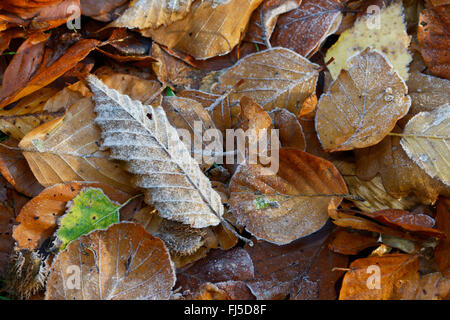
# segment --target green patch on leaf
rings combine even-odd
[[[255,204],[255,208],[258,210],[259,210],[267,208],[276,208],[280,207],[279,203],[275,200],[270,200],[263,197],[258,197],[254,200]]]
[[[170,87],[166,87],[165,90],[165,95],[168,96],[175,96],[175,94]]]
[[[101,189],[95,188],[86,188],[81,190],[77,196],[71,202],[70,207],[60,221],[60,227],[57,232],[57,239],[61,242],[60,250],[64,250],[67,245],[72,241],[78,239],[79,237],[92,231],[92,230],[105,229],[110,225],[119,222],[119,210],[124,205],[116,205],[105,195]]]

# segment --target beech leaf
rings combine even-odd
[[[111,159],[126,161],[128,171],[134,174],[136,179],[136,186],[145,189],[146,201],[157,208],[162,217],[188,224],[195,228],[200,228],[219,224],[223,213],[223,207],[219,194],[212,189],[210,181],[205,176],[180,139],[174,127],[171,126],[164,110],[160,107],[155,108],[145,105],[108,87],[95,76],[89,76],[88,81],[95,98],[97,115],[96,122],[101,128],[104,140],[102,146],[111,150]]]

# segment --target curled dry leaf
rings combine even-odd
[[[448,103],[430,112],[420,112],[410,119],[403,132],[403,136],[400,142],[401,145],[411,159],[423,169],[431,178],[437,178],[447,186],[450,186],[450,165],[448,161],[448,140],[450,140],[450,105]]]
[[[376,233],[364,232],[352,230],[348,230],[343,228],[339,228],[332,234],[328,247],[331,251],[342,254],[347,255],[355,255],[364,249],[377,246],[379,244],[378,237]]]
[[[275,46],[281,46],[297,52],[305,57],[310,57],[316,52],[328,36],[336,32],[340,25],[342,18],[343,2],[340,0],[303,0],[300,5],[294,10],[280,16],[277,23],[271,42]]]
[[[0,92],[1,108],[49,84],[61,76],[72,68],[80,61],[84,59],[100,42],[94,39],[84,39],[80,40],[68,48],[63,54],[53,61],[54,58],[50,52],[45,51],[45,42],[48,36],[41,36],[36,40],[33,35],[25,41],[20,47],[5,71],[3,85]],[[34,58],[30,60],[30,54]],[[19,79],[15,82],[11,79]]]
[[[145,300],[168,300],[171,295],[171,290],[175,283],[175,272],[168,252],[163,242],[147,233],[142,226],[132,223],[121,223],[110,226],[107,230],[98,230],[83,236],[69,244],[67,248],[58,255],[52,265],[47,285],[45,299],[50,300],[130,300],[134,299]],[[80,269],[80,289],[73,289],[67,286],[66,278],[73,273],[73,265]]]
[[[445,235],[440,231],[436,229],[432,229],[435,223],[433,218],[425,214],[408,212],[409,211],[394,209],[386,209],[374,212],[361,212],[362,215],[373,219],[387,226],[399,229],[419,235],[422,235],[426,237],[439,237],[441,238]]]
[[[264,0],[262,4],[254,11],[251,17],[244,41],[248,41],[263,45],[268,45],[270,48],[270,39],[278,18],[282,14],[297,8],[301,2],[301,0]]]
[[[180,87],[185,88],[198,89],[200,86],[202,78],[207,75],[205,71],[198,69],[171,55],[164,50],[161,46],[156,43],[152,43],[151,54],[158,62],[153,64],[153,69],[158,78],[162,83],[176,88]]]
[[[89,98],[83,98],[68,109],[65,116],[46,123],[29,132],[21,141],[19,145],[24,151],[24,155],[37,180],[44,186],[50,186],[55,184],[76,181],[99,181],[133,194],[135,190],[130,184],[131,178],[118,164],[110,161],[108,152],[99,150],[101,135],[100,129],[94,123],[94,105]]]
[[[220,55],[228,54],[239,42],[247,26],[250,16],[263,0],[230,0],[224,1],[206,0],[204,1],[194,1],[188,14],[182,19],[174,22],[169,25],[154,29],[149,28],[147,29],[140,27],[141,31],[144,36],[151,37],[156,42],[171,48],[184,52],[198,59],[205,59]],[[158,3],[162,1],[150,1]]]
[[[328,209],[329,205],[338,206],[347,191],[345,183],[338,171],[330,162],[297,149],[281,148],[279,152],[279,167],[277,172],[260,165],[241,165],[234,175],[230,183],[230,203],[232,212],[239,224],[245,225],[247,230],[258,238],[277,244],[286,244],[294,240],[310,234],[322,228],[328,219]]]
[[[139,29],[148,29],[146,28],[156,29],[162,26],[168,25],[185,17],[189,13],[193,0],[136,0],[131,3],[129,8],[124,11],[120,16],[109,25],[113,27],[126,27],[130,29],[138,28]]]
[[[412,193],[424,204],[432,204],[436,201],[439,194],[450,196],[450,189],[437,179],[433,179],[428,175],[415,163],[409,158],[403,149],[400,144],[400,137],[392,136],[388,136],[376,145],[366,149],[355,150],[356,160],[356,173],[358,178],[365,180],[372,180],[378,173],[381,177],[383,185],[387,192],[396,198],[400,198],[405,197]],[[396,128],[393,132],[399,132]]]
[[[235,65],[228,69],[219,78],[219,84],[214,88],[215,92],[222,92],[231,88],[243,79],[244,81],[241,85],[230,93],[229,98],[231,103],[238,102],[244,95],[252,99],[266,110],[270,110],[278,107],[287,109],[297,116],[301,106],[305,99],[314,93],[318,77],[318,70],[319,66],[310,62],[298,54],[286,48],[272,48],[266,50],[251,54],[239,60]]]
[[[406,26],[403,19],[403,9],[401,1],[396,1],[386,7],[382,6],[378,16],[374,20],[374,15],[365,15],[359,18],[352,27],[341,34],[338,41],[327,51],[325,61],[329,61],[332,57],[334,60],[327,66],[333,78],[336,79],[342,69],[347,69],[348,59],[356,53],[361,51],[369,47],[384,53],[391,64],[403,80],[408,80],[408,65],[412,59],[408,49],[410,42],[410,38],[406,31]],[[374,10],[368,10],[369,14]]]
[[[21,210],[16,219],[19,225],[14,228],[13,236],[17,243],[18,248],[31,250],[38,249],[44,242],[48,238],[57,230],[59,217],[65,213],[67,203],[73,199],[83,188],[99,188],[112,200],[121,204],[127,201],[131,196],[104,184],[87,182],[72,182],[65,184],[57,184],[45,189],[38,195],[29,201]],[[128,219],[133,216],[138,206],[137,200],[134,200],[120,210],[122,219]]]
[[[348,257],[328,251],[327,240],[331,230],[331,223],[325,228],[314,234],[286,245],[280,246],[264,242],[258,242],[252,247],[246,247],[254,265],[255,278],[247,282],[251,291],[259,300],[274,299],[282,299],[289,295],[291,299],[303,299],[312,300],[321,299],[334,300],[338,296],[334,286],[343,273],[339,271],[333,271],[333,268],[346,268],[348,261]]]
[[[411,290],[411,288],[415,288],[419,279],[419,260],[417,256],[404,254],[390,254],[378,257],[372,257],[359,259],[353,262],[349,267],[351,270],[346,273],[344,277],[339,297],[340,300],[385,300],[398,298],[403,290]],[[374,275],[375,271],[380,277],[379,283],[376,282]],[[372,287],[368,291],[368,285]]]
[[[269,114],[272,119],[274,129],[279,129],[279,136],[280,142],[282,147],[295,148],[300,150],[305,151],[306,147],[306,143],[302,128],[296,116],[292,113],[285,109],[280,109],[276,108],[269,112]]]
[[[187,224],[195,228],[201,228],[219,224],[222,218],[223,208],[219,194],[212,189],[210,181],[205,176],[180,139],[175,128],[171,126],[164,110],[160,107],[155,108],[145,105],[108,87],[95,76],[90,76],[88,80],[96,102],[97,117],[95,121],[101,127],[104,140],[102,146],[111,149],[111,158],[126,161],[126,169],[135,175],[135,186],[145,189],[146,202],[155,206],[162,217]]]
[[[439,269],[444,276],[450,279],[450,199],[442,197],[439,201],[437,205],[436,226],[437,229],[445,233],[446,238],[441,240],[435,250],[434,256]]]
[[[32,172],[26,160],[21,152],[15,149],[18,145],[18,141],[9,137],[6,141],[3,141],[0,147],[0,172],[13,187],[18,191],[30,197],[36,196],[43,188],[36,179]],[[6,146],[12,147],[13,149],[6,148]]]
[[[367,49],[362,52],[350,58],[348,62],[349,70],[342,70],[338,77],[332,84],[327,93],[321,96],[316,114],[315,123],[319,138],[325,150],[336,151],[341,151],[367,147],[378,143],[394,128],[396,121],[404,116],[408,111],[412,100],[407,94],[406,84],[392,68],[385,56],[378,52]]]
[[[425,63],[432,73],[436,75],[450,80],[450,50],[448,46],[450,30],[449,18],[450,16],[450,4],[446,4],[444,5],[436,6],[426,9],[421,12],[417,31],[417,36],[419,43],[421,46],[420,50],[425,62]]]

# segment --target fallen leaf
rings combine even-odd
[[[23,153],[35,177],[42,185],[47,187],[55,184],[76,181],[96,181],[108,184],[129,193],[135,192],[135,188],[130,185],[131,177],[118,164],[109,160],[109,152],[99,150],[101,135],[101,131],[94,123],[94,105],[89,98],[83,98],[68,109],[65,116],[46,123],[29,132],[19,143],[19,148],[25,149]]]
[[[116,27],[126,27],[130,29],[138,28],[139,29],[145,29],[149,28],[156,29],[162,26],[166,26],[184,18],[190,11],[193,0],[136,0],[131,3],[129,8],[128,8],[109,26]]]
[[[386,7],[382,5],[379,14],[365,15],[357,19],[353,27],[343,32],[336,43],[327,51],[325,61],[329,61],[333,57],[335,59],[327,66],[333,78],[336,79],[342,69],[347,69],[348,58],[361,51],[369,47],[384,53],[387,59],[403,80],[408,80],[408,65],[412,60],[408,49],[410,42],[410,38],[407,34],[402,12],[403,8],[401,1],[396,1]]]
[[[158,62],[153,64],[153,69],[159,80],[164,84],[178,88],[182,88],[199,89],[202,78],[206,75],[205,71],[196,68],[189,65],[183,61],[174,57],[168,53],[163,48],[154,42],[151,49],[151,54]]]
[[[70,243],[65,251],[60,252],[53,263],[48,280],[45,300],[130,300],[134,299],[145,300],[168,300],[171,295],[171,290],[175,283],[175,272],[170,259],[169,253],[161,240],[150,235],[140,225],[122,222],[111,226],[105,230],[97,230],[84,236]],[[80,289],[73,289],[66,280],[73,272],[74,265],[79,270],[80,280]]]
[[[56,60],[48,50],[44,52],[44,47],[46,38],[42,39],[42,35],[38,43],[34,44],[35,39],[32,37],[26,40],[18,50],[18,54],[15,54],[4,75],[4,79],[8,79],[8,81],[3,80],[3,84],[0,94],[0,109],[11,103],[49,84],[61,76],[76,65],[80,61],[86,57],[100,42],[94,39],[82,39],[71,46],[60,56]],[[10,79],[18,79],[18,81],[13,81]],[[35,58],[30,60],[30,55]]]
[[[296,148],[305,151],[306,147],[306,143],[302,128],[296,116],[292,113],[285,109],[277,109],[270,110],[269,114],[272,119],[274,129],[279,129],[279,136],[280,142],[282,147]]]
[[[417,37],[421,47],[420,50],[427,66],[433,74],[450,80],[450,58],[449,60],[450,50],[448,47],[450,28],[449,22],[450,8],[450,4],[446,4],[444,5],[436,6],[426,9],[421,12],[417,31]]]
[[[400,142],[401,145],[411,159],[417,164],[432,178],[437,178],[447,186],[450,186],[450,165],[447,158],[448,148],[447,140],[450,140],[450,103],[437,108],[430,112],[420,112],[410,119],[403,132],[403,136]]]
[[[244,41],[249,41],[257,44],[266,45],[270,44],[270,39],[278,19],[280,15],[295,9],[301,4],[301,0],[265,0],[253,13],[251,17]]]
[[[263,0],[223,0],[219,1],[213,0],[207,0],[205,1],[194,1],[188,14],[182,19],[174,22],[169,25],[154,29],[145,29],[145,24],[138,26],[144,36],[151,37],[156,42],[169,48],[178,50],[188,54],[197,59],[205,59],[220,55],[224,55],[231,51],[239,42],[246,28],[252,12],[254,11]],[[115,21],[114,26],[118,26]]]
[[[368,232],[364,232],[339,228],[332,235],[328,247],[331,251],[342,254],[347,255],[356,255],[361,251],[368,248],[378,246],[378,238],[377,234]]]
[[[146,190],[146,202],[155,206],[162,217],[188,224],[195,228],[200,228],[219,224],[223,213],[223,208],[219,194],[212,189],[210,182],[202,172],[180,139],[174,127],[170,125],[164,110],[160,107],[155,108],[144,105],[139,102],[108,87],[94,76],[89,76],[89,84],[94,94],[97,115],[96,122],[102,129],[104,140],[102,144],[103,148],[110,148],[112,159],[123,160],[127,162],[127,170],[135,175],[136,185]],[[139,145],[134,145],[139,141]]]
[[[62,252],[70,242],[94,230],[100,230],[107,229],[112,224],[119,223],[120,216],[119,212],[121,205],[114,203],[104,194],[102,189],[92,188],[85,188],[79,191],[77,196],[67,204],[67,211],[59,221],[59,227],[56,233],[56,245]]]
[[[382,181],[384,187],[389,194],[396,198],[400,198],[405,197],[412,193],[424,204],[432,204],[436,201],[439,194],[450,196],[450,189],[441,182],[428,176],[419,166],[410,159],[400,145],[400,137],[394,136],[388,136],[376,145],[365,149],[355,150],[356,162],[356,173],[358,177],[363,180],[372,180],[378,173],[381,177]],[[393,132],[399,132],[396,128]]]
[[[171,125],[178,130],[180,136],[181,136],[186,147],[191,153],[192,158],[194,158],[202,168],[210,167],[220,155],[213,155],[216,150],[223,151],[222,138],[215,135],[217,129],[207,110],[201,104],[194,100],[175,96],[171,97],[165,96],[161,105]],[[209,134],[214,131],[213,135]]]
[[[412,287],[414,288],[419,279],[419,275],[418,271],[419,265],[418,257],[413,255],[401,254],[389,254],[379,257],[372,257],[359,259],[351,263],[349,267],[351,270],[346,273],[344,277],[339,297],[340,300],[386,300],[395,298],[399,291],[403,287]],[[379,274],[379,283],[376,281]]]
[[[348,257],[328,251],[327,240],[331,230],[331,223],[326,227],[314,234],[286,245],[280,246],[261,241],[256,243],[253,247],[245,247],[254,264],[254,279],[247,281],[249,287],[258,300],[265,300],[282,299],[288,296],[292,299],[317,300],[317,299],[332,300],[336,299],[337,294],[335,288],[335,284],[342,275],[341,271],[333,271],[333,268],[342,268],[347,266]]]
[[[232,67],[228,69],[219,78],[219,83],[214,92],[222,92],[232,87],[241,80],[245,80],[238,88],[230,93],[229,98],[231,103],[239,101],[244,95],[252,99],[266,110],[270,110],[277,107],[284,108],[297,115],[304,100],[314,92],[318,76],[318,65],[314,64],[291,50],[284,48],[273,48],[251,54],[241,59]]]
[[[450,81],[418,72],[412,72],[407,82],[408,90],[408,94],[411,98],[412,101],[410,109],[407,115],[399,121],[399,125],[403,128],[410,119],[419,112],[423,112],[425,111],[430,112],[439,107],[446,104],[450,99]]]
[[[47,238],[51,237],[58,228],[58,220],[66,211],[66,204],[70,201],[84,188],[99,188],[111,199],[116,202],[123,204],[131,197],[130,195],[115,189],[105,184],[88,182],[73,182],[65,184],[57,184],[45,189],[38,195],[29,201],[21,210],[16,219],[19,225],[14,228],[13,236],[17,243],[18,248],[31,250],[38,249],[44,242]],[[136,200],[124,207],[121,211],[122,218],[129,219],[135,214],[137,204]]]
[[[31,170],[26,160],[20,151],[15,149],[18,145],[18,141],[9,137],[7,140],[2,142],[0,146],[0,172],[13,187],[18,191],[30,197],[35,196],[42,191],[43,188],[36,179]],[[14,149],[6,148],[8,146]]]
[[[48,111],[44,109],[46,101],[58,92],[58,89],[45,87],[25,97],[16,103],[13,108],[7,110],[5,109],[0,109],[0,130],[9,136],[17,140],[21,139],[30,131],[40,125],[63,115],[63,111]]]
[[[275,46],[280,46],[291,49],[305,57],[310,57],[316,52],[328,36],[336,32],[340,25],[342,18],[343,4],[341,0],[303,0],[300,5],[296,9],[284,14],[279,17],[271,42]]]
[[[230,197],[229,201],[233,215],[237,218],[238,223],[245,226],[248,231],[257,237],[276,244],[287,244],[297,239],[308,235],[322,228],[328,219],[328,209],[330,205],[338,206],[347,191],[344,181],[337,170],[330,162],[297,149],[285,148],[279,148],[279,169],[275,174],[271,169],[258,165],[252,165],[244,164],[239,167],[230,182]]]
[[[315,122],[318,135],[324,150],[337,151],[351,150],[355,148],[362,148],[377,144],[394,128],[396,121],[403,117],[408,111],[412,100],[407,94],[406,84],[392,68],[383,54],[367,49],[362,52],[350,58],[348,62],[349,69],[341,71],[338,78],[333,82],[327,93],[321,96],[316,114]]]

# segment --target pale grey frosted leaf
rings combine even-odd
[[[95,122],[102,128],[103,148],[111,148],[111,158],[125,161],[127,170],[135,175],[135,186],[145,189],[146,201],[157,208],[162,217],[187,224],[195,228],[202,228],[219,224],[223,213],[223,208],[220,196],[211,186],[210,182],[200,169],[197,163],[191,156],[189,151],[180,139],[176,130],[169,122],[163,107],[153,108],[109,88],[92,74],[88,79],[96,106],[97,117]]]

